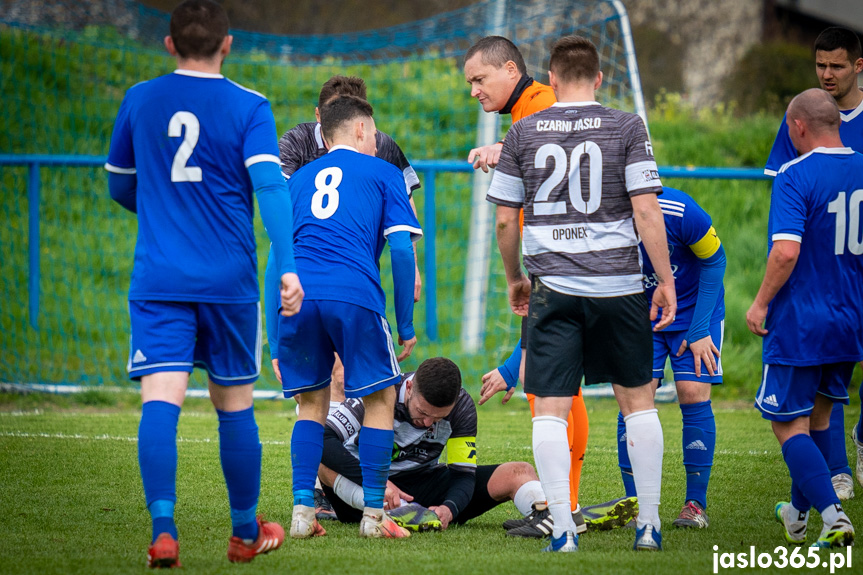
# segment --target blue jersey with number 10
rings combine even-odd
[[[407,230],[415,241],[423,234],[406,195],[403,174],[393,165],[376,157],[364,155],[347,146],[334,146],[327,154],[299,169],[288,181],[292,196],[294,215],[294,250],[297,269],[307,300],[332,300],[355,304],[385,316],[385,298],[380,281],[379,260],[388,234]]]
[[[769,249],[776,240],[800,241],[800,255],[791,275],[770,304],[765,327],[769,333],[764,337],[763,363],[799,366],[822,365],[863,359],[863,156],[848,148],[818,148],[782,166],[774,182],[768,226]]]
[[[213,303],[246,303],[259,301],[253,215],[253,189],[247,168],[257,162],[279,162],[275,123],[267,98],[216,74],[179,70],[129,88],[117,116],[106,169],[115,173],[137,174],[138,234],[129,300],[191,301]]]

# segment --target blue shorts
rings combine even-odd
[[[755,399],[755,407],[760,410],[765,419],[783,422],[810,415],[814,405],[816,394],[821,394],[831,399],[835,403],[849,404],[848,388],[856,362],[842,362],[818,366],[810,366],[764,365],[762,382]]]
[[[401,374],[393,344],[391,332],[387,319],[368,309],[349,303],[325,300],[305,300],[299,314],[289,317],[279,316],[278,357],[285,398],[329,386],[334,360],[334,352],[338,353],[344,365],[345,395],[349,398],[362,397],[399,383]]]
[[[262,340],[260,303],[226,304],[129,300],[129,310],[132,330],[127,370],[132,380],[137,380],[146,375],[161,372],[192,372],[194,366],[205,369],[213,383],[226,386],[254,383],[260,375]]]
[[[701,377],[696,377],[694,357],[688,346],[679,358],[676,354],[687,334],[687,331],[653,332],[653,378],[660,380],[660,386],[664,377],[666,361],[670,356],[672,369],[675,381],[696,381],[715,385],[722,383],[722,371],[721,358],[717,358],[717,368],[716,375],[711,376],[702,362]],[[721,353],[724,334],[724,320],[710,324],[709,331],[712,340]]]

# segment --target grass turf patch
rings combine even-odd
[[[180,419],[177,521],[181,540],[181,559],[187,573],[287,572],[363,574],[408,569],[413,573],[571,573],[573,569],[587,569],[592,573],[668,572],[683,567],[687,573],[712,572],[714,545],[722,552],[773,552],[783,541],[780,526],[771,518],[774,502],[787,498],[791,482],[769,425],[746,402],[719,402],[715,408],[718,434],[716,459],[709,494],[710,529],[702,531],[677,530],[670,525],[683,504],[684,489],[679,408],[675,405],[659,406],[665,435],[662,519],[665,552],[636,555],[631,549],[634,533],[628,530],[583,535],[577,556],[540,556],[541,542],[506,537],[499,524],[518,513],[509,502],[466,524],[440,533],[417,534],[406,541],[361,541],[356,526],[327,522],[328,537],[300,542],[288,540],[281,550],[255,560],[252,566],[230,566],[225,557],[230,528],[226,493],[219,464],[216,415],[205,400],[189,400]],[[96,407],[77,400],[29,399],[0,394],[0,514],[0,535],[5,573],[121,573],[142,571],[150,532],[137,465],[136,439],[139,409],[134,399],[120,397],[113,405]],[[264,449],[262,494],[258,511],[287,527],[290,519],[291,493],[289,442],[294,419],[293,402],[271,401],[255,405]],[[581,486],[581,504],[592,504],[622,496],[615,447],[616,405],[612,400],[588,400],[591,435]],[[526,402],[516,398],[504,407],[495,401],[479,409],[479,461],[484,464],[516,460],[532,461],[529,414]],[[863,504],[856,498],[845,506],[852,521],[863,519]],[[845,417],[849,431],[860,412],[856,400]],[[810,520],[810,543],[821,527],[815,512]]]

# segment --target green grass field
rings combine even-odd
[[[507,538],[499,524],[518,513],[510,502],[467,524],[440,533],[418,534],[405,541],[360,541],[355,526],[326,522],[327,537],[308,541],[287,541],[279,551],[257,558],[250,566],[232,565],[225,558],[230,528],[226,494],[219,464],[216,416],[205,400],[189,400],[179,422],[178,522],[185,573],[294,573],[355,575],[410,572],[414,574],[475,573],[494,575],[512,573],[712,573],[714,545],[722,552],[766,552],[778,557],[777,547],[783,544],[780,526],[772,518],[773,503],[788,496],[790,480],[769,425],[746,402],[720,402],[715,406],[718,435],[716,458],[709,494],[710,527],[703,531],[681,531],[670,526],[680,507],[684,492],[679,408],[674,404],[659,407],[665,438],[662,516],[665,552],[634,555],[632,530],[587,534],[581,538],[581,552],[572,556],[540,555],[540,541]],[[136,442],[140,403],[135,395],[113,395],[93,391],[72,398],[0,394],[0,573],[143,573],[150,528],[137,467]],[[262,495],[259,508],[269,519],[289,524],[291,500],[289,440],[294,419],[293,402],[269,401],[256,404],[264,451]],[[612,400],[588,400],[592,432],[581,486],[582,504],[592,504],[622,495],[615,450],[616,406]],[[526,402],[517,398],[505,407],[496,402],[479,408],[479,459],[482,464],[531,459],[530,420]],[[863,489],[857,484],[858,498],[845,505],[851,519],[863,526]],[[853,568],[836,572],[859,573],[863,555],[854,549]],[[820,528],[820,519],[815,512],[810,520],[810,543]],[[848,428],[860,413],[856,396],[847,416]],[[819,574],[828,569],[818,568],[804,571]]]

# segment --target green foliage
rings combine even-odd
[[[782,115],[790,99],[805,89],[813,87],[813,74],[814,60],[810,50],[797,44],[781,43],[755,44],[747,51],[729,78],[725,95],[727,101],[737,101],[742,113],[749,114],[759,111],[766,111],[773,115]]]
[[[124,369],[127,358],[128,321],[126,298],[136,231],[136,219],[108,199],[107,180],[100,168],[43,168],[41,215],[41,308],[38,332],[28,324],[27,169],[5,167],[0,175],[4,226],[0,226],[0,289],[6,296],[0,311],[0,338],[5,353],[0,358],[0,380],[97,385],[129,385]],[[0,132],[0,153],[105,154],[119,103],[128,86],[174,68],[165,54],[146,49],[108,29],[95,27],[86,31],[87,43],[0,26],[0,119],[8,128]],[[463,159],[474,144],[478,114],[456,59],[436,58],[368,65],[344,65],[334,61],[314,66],[291,66],[289,61],[277,63],[262,54],[232,55],[225,64],[225,75],[269,96],[280,132],[312,118],[320,85],[334,73],[364,76],[380,129],[394,136],[410,159]],[[478,390],[481,375],[507,358],[518,336],[518,319],[509,312],[500,260],[493,248],[484,346],[477,355],[463,352],[460,343],[463,307],[482,304],[462,301],[466,267],[466,244],[470,222],[471,174],[440,174],[436,180],[438,342],[425,339],[425,301],[416,305],[415,321],[422,343],[403,367],[412,370],[425,356],[450,355],[463,369],[467,387]],[[766,182],[683,180],[664,181],[689,193],[710,212],[728,253],[726,338],[723,356],[728,393],[746,395],[759,377],[760,341],[747,331],[743,318],[763,275],[769,186]],[[676,93],[659,93],[648,116],[659,165],[763,166],[780,119],[763,113],[741,118],[735,105],[696,110]],[[259,222],[256,228],[260,262],[266,262],[267,236]],[[266,358],[260,388],[278,389]],[[414,198],[422,221],[427,197],[421,190]],[[391,288],[388,258],[382,258],[384,289]],[[420,267],[426,281],[423,262],[428,239],[418,243]],[[194,375],[192,386],[206,386],[201,373]]]
[[[575,564],[580,572],[617,575],[676,572],[711,573],[715,545],[721,552],[773,552],[785,543],[771,513],[775,502],[788,497],[790,481],[771,427],[748,405],[716,404],[717,448],[708,501],[711,524],[707,531],[674,529],[671,524],[683,503],[686,483],[681,451],[680,411],[676,405],[659,406],[666,447],[663,465],[662,519],[664,552],[655,554],[632,553],[633,531],[628,529],[584,534],[577,558],[539,555],[543,542],[505,536],[499,524],[518,515],[513,503],[504,503],[481,517],[439,533],[416,534],[405,541],[371,541],[358,538],[355,526],[326,522],[327,536],[307,541],[286,541],[282,549],[255,559],[252,566],[232,565],[224,558],[231,526],[219,455],[217,421],[213,409],[201,401],[189,401],[178,424],[179,454],[177,517],[181,546],[184,573],[302,573],[357,575],[376,575],[406,566],[416,575],[529,573],[572,574]],[[0,394],[0,452],[4,461],[0,479],[0,537],[5,542],[4,574],[104,573],[141,573],[150,536],[149,520],[140,483],[135,442],[140,408],[83,409],[53,408],[49,402],[37,410],[9,412],[9,396]],[[293,401],[255,404],[263,451],[262,489],[259,512],[287,527],[291,512],[291,476],[289,440],[295,418]],[[581,504],[592,504],[622,496],[616,453],[617,406],[612,400],[588,400],[591,437],[582,477]],[[479,409],[478,459],[481,465],[517,460],[532,461],[529,412],[525,401],[516,397],[504,407],[495,400]],[[843,504],[852,519],[862,516],[863,503],[859,497]],[[814,512],[810,518],[809,542],[820,529],[820,520]],[[860,409],[855,399],[846,419],[849,430]],[[855,546],[854,565],[863,560]]]

